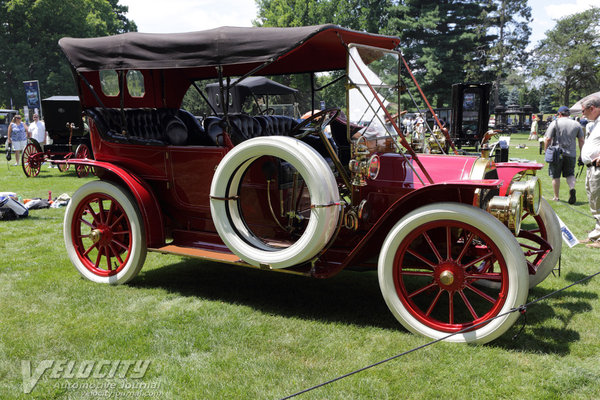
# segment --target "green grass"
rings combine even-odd
[[[175,399],[277,399],[429,342],[404,330],[389,312],[381,296],[375,273],[344,272],[325,281],[150,253],[140,275],[128,285],[115,287],[94,284],[82,279],[68,260],[62,238],[63,209],[32,210],[28,219],[0,222],[0,399],[99,398],[85,389],[64,388],[65,383],[145,383],[146,389],[120,389],[120,397]],[[439,343],[297,397],[305,399],[519,399],[600,399],[600,276],[531,306],[512,329],[496,341],[480,346]],[[30,361],[33,369],[43,360],[70,360],[80,364],[86,360],[151,360],[146,375],[140,379],[53,379],[48,370],[30,394],[23,394],[21,360]],[[20,168],[6,166],[0,163],[0,191],[13,191],[26,198],[72,193],[90,178],[78,179],[73,172],[62,173],[44,168],[38,178],[26,178]],[[551,276],[530,292],[530,302],[598,270],[599,250],[579,245],[572,249],[563,247],[561,276]],[[578,200],[574,206],[567,205],[568,189],[563,179],[560,202],[549,202],[579,239],[592,227],[582,178],[577,182]],[[536,142],[527,142],[527,133],[512,136],[510,156],[541,161]],[[546,167],[539,173],[545,198],[553,197]],[[529,149],[516,149],[515,144],[530,144]],[[526,323],[516,341],[511,339]]]

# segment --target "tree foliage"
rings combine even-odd
[[[600,17],[600,8],[594,7],[587,11],[562,18],[558,20],[556,26],[546,33],[546,37],[535,49],[532,63],[534,75],[545,80],[554,88],[555,98],[562,105],[569,105],[575,100],[588,94],[597,91],[600,83],[600,31],[598,24]]]
[[[65,36],[80,37],[89,37],[102,36],[137,30],[136,24],[125,17],[128,8],[118,4],[118,0],[0,0],[0,66],[0,105],[9,106],[11,99],[16,107],[25,103],[25,93],[22,82],[26,80],[39,80],[43,97],[53,95],[72,95],[76,92],[69,66],[57,43],[60,38]]]
[[[447,106],[450,102],[451,85],[458,82],[473,81],[499,81],[506,77],[506,72],[519,65],[527,54],[523,51],[530,35],[531,10],[527,5],[527,0],[371,0],[257,0],[259,13],[255,24],[261,26],[295,26],[331,23],[354,29],[398,36],[402,39],[401,50],[432,103],[438,106]]]

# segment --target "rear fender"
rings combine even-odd
[[[67,164],[78,165],[85,165],[101,169],[109,173],[103,179],[122,183],[131,193],[135,198],[145,226],[147,247],[159,247],[165,244],[165,233],[162,213],[157,200],[148,184],[133,174],[126,170],[109,163],[85,159],[70,159]],[[66,164],[67,160],[55,160],[53,164]]]

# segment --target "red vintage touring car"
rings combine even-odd
[[[73,68],[83,112],[87,116],[95,160],[71,159],[68,163],[93,167],[99,179],[86,184],[74,194],[65,214],[64,237],[69,257],[82,276],[99,283],[122,284],[134,278],[142,267],[147,251],[177,254],[318,278],[328,278],[347,268],[377,271],[382,294],[392,313],[407,329],[434,339],[451,335],[449,341],[485,343],[501,335],[512,325],[519,314],[506,312],[526,302],[529,287],[541,282],[554,268],[562,247],[556,216],[543,198],[535,172],[543,166],[535,163],[495,163],[485,148],[480,156],[416,154],[408,144],[397,118],[403,114],[404,71],[399,39],[326,25],[294,28],[221,28],[191,33],[157,34],[134,33],[89,39],[63,38],[59,43]],[[340,107],[321,110],[301,122],[259,107],[255,114],[228,112],[229,96],[235,85],[251,76],[267,76],[286,84],[308,82],[307,87],[293,87],[312,96],[311,110],[315,110],[317,81],[324,78],[345,92]],[[181,108],[187,90],[195,91],[208,102],[205,85],[219,83],[220,109],[200,118]],[[282,80],[290,74],[299,74],[299,80]]]

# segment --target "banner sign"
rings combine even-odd
[[[34,80],[32,81],[23,81],[24,85],[26,94],[27,104],[28,108],[40,114],[41,114],[41,102],[39,86],[39,81]]]

